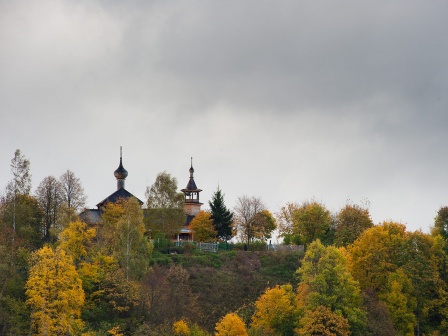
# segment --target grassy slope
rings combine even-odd
[[[240,314],[249,319],[253,311],[253,304],[265,290],[278,284],[295,283],[294,274],[300,264],[303,254],[295,252],[284,253],[272,252],[255,252],[235,251],[215,253],[202,253],[195,251],[191,254],[164,255],[156,253],[153,257],[154,263],[161,265],[179,264],[189,271],[190,276],[189,283],[193,291],[197,296],[202,313],[195,322],[204,327],[211,330],[219,319],[229,312],[238,310]]]

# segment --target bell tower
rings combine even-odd
[[[192,216],[196,216],[201,209],[202,204],[199,200],[199,194],[202,190],[197,188],[196,184],[194,180],[194,170],[192,162],[192,157],[191,159],[191,166],[189,170],[190,174],[189,182],[185,188],[181,190],[184,194],[185,198],[184,209],[187,215]]]

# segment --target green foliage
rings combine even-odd
[[[403,325],[408,325],[413,318],[408,315],[409,310],[404,310],[404,301],[408,307],[411,302],[416,302],[412,311],[420,331],[426,333],[434,330],[434,326],[438,325],[441,332],[445,332],[447,325],[447,312],[445,308],[447,304],[447,284],[442,280],[440,271],[444,269],[445,259],[439,240],[420,232],[409,233],[405,231],[404,225],[390,222],[386,222],[381,225],[366,230],[354,243],[349,249],[352,273],[364,289],[371,288],[375,290],[381,299],[394,309],[398,309],[397,316],[393,316],[395,324],[402,324],[401,329],[410,330]],[[404,289],[404,280],[398,281],[392,286],[388,279],[399,269],[403,272],[412,285],[413,290],[406,290],[400,294]]]
[[[271,233],[275,230],[277,226],[275,218],[272,215],[268,210],[262,210],[255,215],[254,222],[256,223],[257,229],[254,233],[254,237],[261,240],[262,241],[267,241],[265,240],[272,238]]]
[[[436,235],[440,234],[445,240],[448,239],[448,208],[446,205],[445,207],[441,207],[438,211],[437,215],[435,218],[434,226],[432,229],[432,235]]]
[[[318,240],[310,244],[302,262],[302,266],[297,270],[297,274],[300,280],[300,285],[307,287],[306,294],[303,299],[303,303],[301,306],[302,315],[305,311],[316,309],[321,306],[327,307],[333,312],[341,315],[348,320],[353,335],[363,335],[366,320],[365,313],[362,308],[362,301],[360,293],[359,285],[352,277],[348,269],[346,259],[342,252],[333,246],[325,247]]]
[[[8,245],[18,247],[24,247],[30,249],[36,249],[42,246],[43,240],[43,235],[41,229],[41,225],[44,215],[35,197],[27,195],[17,194],[14,200],[2,199],[0,204],[1,208],[0,217],[3,224],[0,228],[3,237],[8,237],[9,242],[5,241]]]
[[[143,212],[138,202],[134,197],[117,203],[108,203],[105,207],[102,218],[102,224],[99,230],[102,249],[107,254],[111,254],[119,263],[124,272],[127,280],[135,280],[141,278],[147,270],[152,249],[152,245],[145,235],[145,229],[143,219]]]
[[[24,300],[13,296],[5,295],[0,296],[0,329],[8,331],[10,335],[24,335],[29,333],[30,319],[30,311],[26,305]]]
[[[293,212],[293,233],[302,237],[306,246],[317,239],[323,239],[330,228],[332,221],[330,213],[322,204],[312,201],[314,202],[304,204]]]
[[[417,321],[413,311],[416,307],[416,299],[412,296],[414,289],[411,282],[404,272],[400,269],[399,269],[389,276],[388,283],[387,292],[383,295],[383,299],[389,309],[390,315],[399,336],[410,336],[414,335],[414,328]]]
[[[0,330],[6,331],[5,333],[17,335],[29,333],[30,319],[30,311],[26,305],[25,287],[26,279],[28,275],[28,264],[29,254],[27,250],[22,248],[11,249],[9,243],[11,242],[8,236],[0,236],[0,254],[3,258],[0,258]]]
[[[347,204],[343,209],[341,209],[336,218],[335,244],[338,246],[346,246],[353,243],[361,234],[365,230],[373,226],[368,209],[363,208],[357,205],[351,205]]]
[[[186,224],[186,216],[183,209],[184,199],[184,194],[177,192],[177,180],[169,174],[164,172],[158,174],[156,180],[152,186],[146,188],[147,206],[147,215],[145,219],[146,228],[151,231],[153,235],[156,233],[162,233],[167,237],[172,237],[179,233],[180,229]]]
[[[299,235],[289,234],[285,234],[283,237],[283,244],[286,245],[303,245],[304,243],[302,237]]]
[[[211,219],[213,220],[213,224],[217,233],[217,237],[222,240],[226,241],[232,238],[232,230],[231,226],[233,221],[233,214],[225,205],[224,200],[224,196],[222,192],[219,187],[212,196],[212,200],[209,203],[211,215]]]

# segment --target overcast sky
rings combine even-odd
[[[368,204],[374,223],[393,220],[405,223],[410,231],[421,229],[428,233],[438,209],[448,204],[448,96],[448,1],[260,1],[161,1],[61,0],[19,1],[0,0],[0,187],[2,191],[11,178],[10,163],[17,148],[30,160],[34,191],[46,175],[58,177],[69,168],[80,178],[91,208],[117,189],[113,173],[119,163],[119,147],[123,145],[123,165],[129,172],[125,188],[144,201],[146,187],[151,185],[159,172],[166,171],[178,179],[180,190],[188,183],[191,155],[204,209],[219,184],[224,193],[227,206],[232,209],[238,196],[260,196],[273,214],[286,203],[317,199],[335,213],[349,201],[356,204]]]

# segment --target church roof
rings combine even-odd
[[[99,209],[85,209],[79,216],[81,219],[82,220],[90,225],[91,225],[95,224],[99,222],[101,217],[101,213]]]
[[[121,199],[127,199],[133,197],[135,197],[138,201],[140,205],[143,205],[143,202],[125,189],[124,188],[120,188],[109,196],[99,203],[97,205],[98,209],[99,208],[110,202],[114,203],[120,200]]]

